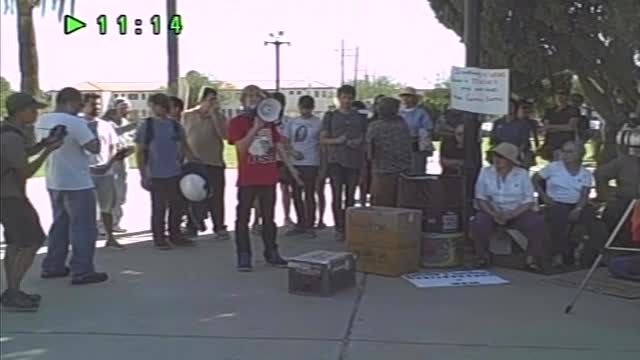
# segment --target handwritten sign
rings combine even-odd
[[[490,69],[470,68],[452,67],[451,78],[451,107],[455,109],[482,114],[499,115],[504,115],[508,113],[509,105],[509,69]]]

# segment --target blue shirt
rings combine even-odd
[[[414,107],[416,108],[406,109],[406,108],[401,110],[401,115],[407,124],[409,128],[411,137],[415,137],[419,136],[419,129],[425,129],[432,133],[433,127],[434,129],[434,124],[429,114],[424,109],[419,107]]]
[[[153,128],[153,136],[148,146],[148,165],[147,170],[151,178],[168,178],[178,176],[182,173],[179,148],[180,139],[184,137],[185,133],[182,125],[171,119],[154,119],[150,121]],[[141,145],[146,144],[147,128],[147,121],[143,121],[138,128],[135,137],[135,143]]]

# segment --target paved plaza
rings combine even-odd
[[[137,172],[131,170],[129,196],[123,225],[136,235],[121,239],[129,247],[124,251],[101,248],[97,254],[97,269],[109,272],[111,279],[107,283],[82,287],[70,286],[68,279],[44,281],[39,278],[40,256],[25,285],[26,290],[37,291],[45,297],[37,314],[2,313],[0,343],[3,360],[211,359],[216,360],[339,360],[414,360],[423,359],[498,360],[559,359],[563,360],[640,359],[640,301],[631,301],[590,293],[582,295],[572,315],[563,315],[563,309],[576,290],[543,283],[541,276],[513,270],[495,269],[497,273],[510,281],[510,285],[464,288],[419,289],[402,279],[359,274],[357,287],[328,298],[305,297],[288,294],[286,270],[267,267],[258,257],[254,273],[236,273],[233,241],[219,242],[206,235],[199,238],[197,247],[164,252],[155,250],[150,242],[148,194],[139,188]],[[339,250],[343,245],[334,241],[330,229],[315,239],[280,237],[282,256],[292,256],[316,249]],[[32,179],[28,190],[40,213],[45,227],[49,227],[51,216],[43,179]],[[233,226],[235,170],[228,170],[227,223]],[[261,252],[260,241],[254,241],[256,255]],[[280,225],[283,218],[280,210],[276,219]]]

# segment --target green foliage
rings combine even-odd
[[[11,86],[8,80],[7,81],[4,77],[0,77],[0,119],[4,119],[7,115],[5,104],[6,102],[6,98],[13,93]]]
[[[198,104],[201,90],[204,87],[212,87],[216,89],[226,89],[230,88],[230,84],[222,84],[222,82],[215,80],[212,76],[200,73],[194,70],[192,70],[187,72],[184,78],[189,83],[189,92],[188,99],[185,99],[185,105],[188,109]],[[225,92],[220,92],[219,97],[221,102],[227,101]]]
[[[359,99],[366,100],[371,100],[378,95],[397,96],[401,92],[405,85],[396,81],[390,77],[386,76],[375,77],[365,76],[365,80],[357,80],[357,94]],[[354,85],[353,80],[348,84]]]
[[[612,104],[614,89],[619,88],[624,99],[630,104],[636,104],[640,99],[635,82],[640,76],[640,65],[633,59],[640,51],[640,1],[636,0],[493,0],[484,2],[481,17],[481,63],[484,68],[510,68],[512,89],[518,96],[530,98],[543,98],[552,94],[554,88],[570,85],[572,75],[578,75],[585,94],[597,111],[607,119],[616,119]],[[428,0],[439,21],[462,37],[464,18],[464,0]]]

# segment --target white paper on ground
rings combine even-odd
[[[459,287],[472,286],[495,285],[508,284],[508,281],[488,271],[482,270],[474,270],[472,271],[435,272],[407,274],[402,277],[418,288],[443,287]]]

